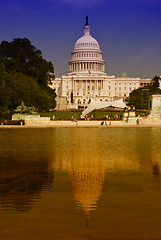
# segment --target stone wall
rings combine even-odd
[[[47,124],[48,125],[49,124],[51,120],[50,121],[50,117],[25,117],[24,122],[25,120],[25,125],[46,125]]]

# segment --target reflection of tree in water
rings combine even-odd
[[[33,204],[36,200],[40,198],[40,195],[43,189],[47,189],[51,187],[54,177],[53,171],[50,171],[48,167],[48,160],[40,158],[34,161],[18,161],[10,159],[1,159],[0,162],[0,202],[3,210],[7,210],[13,208],[19,211],[25,211],[29,209]]]
[[[160,169],[158,162],[154,162],[153,165],[153,174],[155,178],[158,178],[159,177],[159,173]]]

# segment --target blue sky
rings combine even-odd
[[[52,62],[55,68],[55,75],[58,77],[68,72],[68,62],[71,58],[71,52],[77,39],[82,36],[86,15],[89,15],[89,23],[91,27],[91,35],[97,39],[103,52],[103,58],[106,62],[106,72],[110,75],[117,75],[125,71],[129,76],[142,77],[152,77],[155,75],[161,75],[161,0],[0,0],[0,42],[4,40],[11,41],[15,38],[28,38],[35,47],[41,50],[45,59]]]

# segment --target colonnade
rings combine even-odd
[[[70,62],[69,65],[69,72],[80,71],[86,70],[90,71],[94,70],[92,71],[98,71],[105,72],[105,65],[104,63],[94,62]]]
[[[104,87],[104,80],[73,80],[73,90],[78,91],[82,90],[85,91],[94,90],[92,91],[97,90],[102,90]]]

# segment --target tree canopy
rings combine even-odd
[[[129,98],[126,99],[128,107],[129,106],[133,106],[137,109],[143,109],[148,110],[150,107],[150,99],[153,94],[161,94],[161,89],[157,87],[159,87],[159,83],[160,77],[158,76],[156,76],[152,79],[151,84],[151,85],[136,89],[130,93],[130,94]]]
[[[52,63],[47,61],[43,59],[41,51],[37,49],[31,43],[27,38],[22,39],[20,38],[16,38],[11,42],[3,41],[0,45],[0,108],[9,110],[14,109],[23,101],[28,106],[32,105],[41,110],[48,110],[55,107],[55,91],[48,87],[49,79],[49,72],[54,72],[54,68]]]
[[[48,81],[47,74],[49,72],[54,72],[54,68],[52,63],[48,62],[44,59],[43,59],[41,51],[35,48],[27,38],[22,39],[20,38],[16,38],[11,42],[3,41],[0,45],[0,62],[3,63],[8,73],[13,73],[17,72],[22,73],[29,76],[37,78],[38,82],[41,84],[47,84],[47,79]]]

